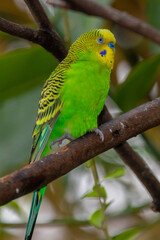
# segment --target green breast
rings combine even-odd
[[[104,105],[109,88],[110,80],[110,71],[103,65],[97,62],[94,58],[86,59],[86,56],[82,56],[80,60],[73,64],[71,66],[66,75],[65,79],[65,83],[62,91],[61,98],[63,102],[63,106],[60,114],[56,124],[53,130],[53,133],[55,128],[64,129],[76,138],[84,134],[88,131],[90,131],[97,127],[97,117],[100,113]]]

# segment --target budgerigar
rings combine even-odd
[[[63,137],[71,140],[80,137],[89,131],[98,130],[97,121],[97,117],[102,110],[109,90],[110,82],[110,73],[114,63],[115,49],[115,37],[108,29],[96,29],[81,35],[71,46],[67,56],[57,67],[46,82],[43,88],[41,95],[36,123],[33,134],[33,144],[31,153],[30,164],[51,152],[51,146],[58,140],[62,139]],[[34,192],[25,238],[27,240],[31,239],[39,208],[46,189],[46,187],[44,187]],[[103,137],[102,132],[98,131],[102,139]]]

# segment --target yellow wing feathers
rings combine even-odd
[[[33,134],[33,137],[38,134],[40,130],[42,130],[44,124],[54,118],[57,113],[61,108],[63,103],[62,102],[60,98],[61,90],[63,86],[64,82],[64,75],[67,68],[63,62],[61,62],[46,82],[43,88],[39,102],[38,114],[37,118],[36,123]]]
[[[62,89],[63,82],[59,80],[58,82],[56,78],[54,81],[51,79],[49,79],[43,89],[39,103],[38,116],[36,123],[37,125],[42,124],[48,121],[55,116],[57,112],[60,108],[62,104],[60,98],[59,100],[60,93],[61,87]]]

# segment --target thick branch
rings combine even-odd
[[[0,206],[10,201],[33,191],[38,188],[44,186],[50,182],[67,173],[76,167],[95,156],[113,147],[115,147],[122,143],[128,139],[135,136],[140,133],[148,129],[156,126],[160,124],[160,97],[150,102],[142,105],[101,126],[100,128],[104,135],[104,142],[102,143],[99,137],[95,134],[91,133],[72,142],[66,146],[55,152],[30,165],[27,166],[22,169],[4,177],[0,179]],[[146,183],[148,182],[147,187],[148,191],[152,194],[153,199],[157,204],[156,210],[160,210],[160,185],[151,172],[147,167],[141,174],[143,179],[145,179]],[[139,172],[139,169],[136,170]]]
[[[67,4],[57,3],[50,0],[46,2],[55,6],[69,8],[73,10],[82,12],[89,15],[96,16],[109,20],[119,25],[135,32],[159,44],[160,44],[160,31],[157,30],[148,24],[130,15],[125,12],[122,12],[110,6],[106,6],[94,1],[90,0],[80,0],[82,1],[76,0],[66,0]]]

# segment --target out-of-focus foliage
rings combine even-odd
[[[123,111],[127,111],[135,107],[143,101],[149,93],[153,86],[156,80],[155,75],[156,77],[157,70],[160,66],[160,55],[156,55],[156,56],[149,58],[151,59],[144,60],[136,65],[134,67],[125,81],[117,87],[115,89],[112,93],[112,97],[118,105]]]
[[[44,80],[48,77],[49,74],[57,64],[56,60],[47,52],[41,48],[35,46],[28,49],[19,49],[2,55],[0,59],[0,80],[0,99],[1,131],[1,142],[0,147],[2,166],[0,170],[0,174],[1,176],[11,170],[16,169],[21,165],[22,166],[24,160],[29,157],[30,150],[31,146],[31,138],[34,121],[35,121],[37,112],[38,99],[40,94],[40,89],[38,86],[43,84]]]
[[[159,16],[160,8],[159,0],[147,0],[147,13],[148,21],[151,25],[160,30],[160,21],[158,21]],[[159,45],[158,45],[154,43],[150,43],[150,49],[152,53],[156,54],[160,52],[160,48]]]
[[[0,103],[12,97],[14,97],[24,93],[42,84],[47,77],[49,72],[50,72],[56,67],[57,63],[50,54],[41,48],[37,47],[31,47],[33,48],[16,50],[5,54],[1,56],[0,63],[0,70],[1,68],[0,77],[1,81],[0,84]]]
[[[50,184],[47,189],[46,196],[42,204],[35,233],[34,239],[53,239],[61,240],[84,239],[91,240],[104,239],[104,232],[100,230],[103,218],[98,201],[99,197],[104,201],[107,212],[109,232],[115,240],[127,239],[142,240],[159,240],[159,216],[153,213],[149,209],[150,198],[139,182],[128,168],[124,169],[124,164],[115,151],[111,150],[97,157],[96,161],[100,182],[100,193],[96,188],[90,171],[86,164]],[[31,136],[37,114],[38,102],[43,84],[57,64],[53,56],[41,48],[25,40],[0,32],[0,134],[0,176],[4,175],[27,164],[32,142]],[[68,45],[76,39],[80,34],[95,28],[111,28],[117,39],[115,67],[112,72],[110,98],[107,98],[107,104],[114,117],[121,113],[137,106],[160,95],[160,46],[147,40],[140,36],[119,26],[99,18],[87,16],[81,13],[54,8],[41,1],[46,12],[55,28]],[[24,239],[25,224],[28,218],[31,200],[31,195],[19,199],[0,209],[0,240]],[[147,22],[160,29],[159,13],[160,9],[159,0],[100,0],[104,4],[109,4],[118,9],[129,13],[134,16]],[[145,133],[145,138],[139,137],[130,141],[132,146],[151,167],[155,174],[159,176],[158,166],[160,158],[160,144],[159,140],[160,128],[158,127]],[[34,28],[37,27],[28,9],[22,0],[6,0],[0,2],[0,15],[8,20]],[[69,23],[69,29],[65,26]]]

